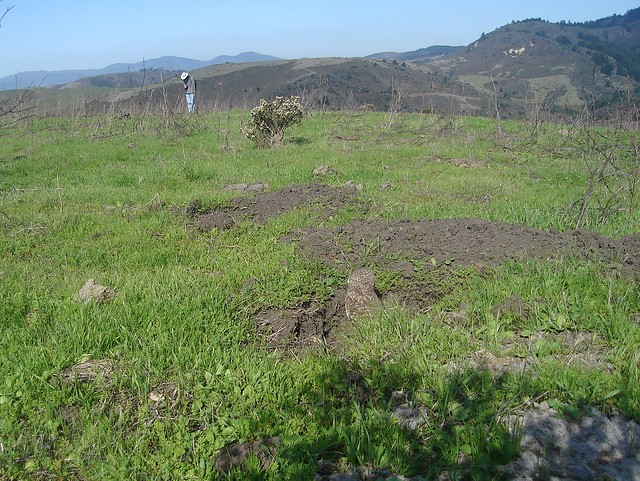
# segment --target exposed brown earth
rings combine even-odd
[[[384,305],[392,303],[417,312],[429,310],[442,295],[447,276],[455,276],[456,269],[472,268],[481,272],[509,261],[548,260],[570,256],[600,261],[609,274],[636,280],[640,277],[640,233],[614,240],[586,230],[564,232],[542,230],[520,225],[474,219],[421,219],[381,221],[355,220],[345,225],[329,228],[308,228],[292,233],[281,241],[295,243],[299,254],[327,264],[347,274],[357,267],[369,267],[376,271],[390,273],[402,280],[402,289],[379,293]],[[554,411],[544,404],[524,414],[522,455],[505,469],[508,475],[530,480],[542,475],[549,479],[567,479],[567,459],[556,445],[562,434],[570,440],[573,448],[585,454],[582,479],[613,479],[619,475],[640,476],[640,460],[637,455],[637,436],[629,439],[628,432],[638,433],[637,425],[617,417],[611,420],[595,410],[579,424],[556,418]],[[312,206],[329,215],[337,210],[359,202],[356,189],[351,186],[337,188],[319,184],[290,186],[281,190],[232,199],[224,208],[204,210],[196,200],[187,207],[191,226],[203,230],[232,228],[241,219],[262,224],[295,208]],[[339,343],[340,335],[351,325],[344,311],[346,286],[336,286],[328,299],[286,310],[271,309],[257,314],[255,326],[269,348],[298,350],[316,347],[330,349]],[[571,354],[557,360],[589,368],[607,368],[600,353],[603,340],[588,333],[568,330],[560,333],[535,333],[527,342],[534,342],[537,336],[551,336]],[[490,370],[498,375],[507,371],[525,371],[535,360],[516,356],[499,358],[489,352],[477,351],[468,362],[468,366]],[[526,318],[531,310],[518,295],[503,300],[494,307],[495,312]],[[317,474],[317,479],[375,479],[389,477],[378,473],[352,476],[329,471],[326,475]],[[595,423],[602,428],[596,433],[572,436],[572,432],[588,433],[584,423]],[[450,313],[450,322],[464,321],[465,312]],[[221,465],[236,454],[229,451],[221,455]],[[601,464],[605,456],[615,457],[610,464]],[[409,423],[419,424],[419,419],[409,417]],[[422,410],[416,409],[416,416],[421,416]],[[504,345],[506,349],[519,347]]]
[[[383,221],[354,220],[345,225],[331,228],[307,228],[291,234],[282,241],[296,243],[299,254],[333,266],[346,273],[356,267],[367,266],[379,271],[390,272],[402,279],[403,289],[379,293],[383,301],[398,304],[418,312],[427,310],[443,295],[442,288],[452,283],[446,280],[459,268],[487,269],[508,261],[523,260],[547,260],[571,255],[602,261],[615,274],[636,279],[640,273],[640,233],[614,240],[583,229],[566,232],[542,230],[520,225],[474,219],[420,219]],[[244,219],[263,224],[275,217],[300,207],[311,207],[329,216],[339,209],[358,204],[363,211],[368,208],[357,196],[357,189],[350,185],[339,188],[321,184],[289,186],[280,190],[233,198],[223,207],[204,210],[197,199],[186,206],[190,225],[200,230],[229,229]],[[336,286],[330,299],[288,310],[268,310],[257,315],[257,327],[270,347],[299,347],[331,344],[346,322],[344,306],[345,286]],[[522,311],[526,306],[511,305],[501,308]]]

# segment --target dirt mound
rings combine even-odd
[[[534,259],[549,259],[570,255],[599,259],[608,263],[608,267],[622,275],[637,278],[640,273],[640,234],[616,240],[581,230],[563,233],[556,231],[545,231],[519,225],[473,219],[449,219],[445,220],[404,220],[381,222],[358,220],[335,228],[308,228],[288,236],[285,241],[296,241],[299,253],[346,271],[358,266],[374,266],[377,270],[392,271],[405,281],[402,289],[380,293],[384,304],[398,304],[414,312],[427,311],[444,294],[443,287],[455,287],[454,268],[471,266],[489,268],[508,261]],[[298,310],[270,311],[260,314],[257,320],[258,329],[270,347],[306,347],[320,342],[326,346],[336,343],[336,334],[342,331],[347,321],[344,305],[345,289],[340,287],[334,290],[333,296],[322,305],[303,306]],[[522,316],[524,307],[516,306]]]
[[[443,264],[450,267],[461,266],[494,266],[507,261],[521,259],[549,259],[570,254],[599,258],[614,264],[623,274],[637,277],[640,272],[640,233],[614,240],[583,229],[563,233],[555,230],[546,231],[520,225],[474,219],[422,219],[380,222],[356,220],[346,225],[332,228],[310,228],[291,235],[287,240],[297,240],[300,252],[330,264],[375,265],[411,276],[417,269],[436,267]],[[226,205],[210,209],[204,208],[199,200],[193,200],[185,209],[191,224],[202,230],[230,228],[243,218],[260,224],[298,208],[313,206],[328,216],[344,207],[355,206],[366,209],[364,202],[357,196],[358,190],[353,186],[336,187],[320,184],[300,184],[269,192],[259,192],[254,195],[234,197]]]
[[[405,281],[401,290],[380,293],[383,305],[399,303],[412,309],[427,310],[441,294],[431,281],[454,275],[457,267],[490,268],[512,260],[545,260],[571,255],[604,261],[614,273],[634,279],[640,278],[640,233],[615,240],[584,230],[566,232],[546,231],[519,225],[473,219],[358,221],[334,228],[309,228],[291,234],[282,241],[296,243],[300,254],[331,265],[347,274],[355,267],[368,266],[380,272],[391,271]],[[637,440],[638,426],[617,416],[611,419],[594,410],[577,422],[560,419],[545,403],[525,412],[520,429],[524,433],[520,458],[503,468],[505,475],[517,479],[572,479],[575,474],[581,479],[634,479],[640,476]],[[224,207],[206,211],[196,200],[185,209],[193,226],[203,230],[232,228],[241,218],[261,223],[299,207],[316,206],[328,215],[337,210],[359,202],[356,188],[350,185],[342,188],[314,184],[296,185],[274,192],[262,192],[252,196],[234,198]],[[294,309],[280,310],[271,309],[256,315],[256,329],[268,347],[289,349],[330,348],[350,325],[345,312],[345,286],[337,286],[329,299]],[[598,355],[600,339],[581,332],[550,333],[560,345],[572,346],[573,357],[562,361],[582,365],[586,368],[603,367],[603,358]],[[225,472],[252,454],[257,455],[262,465],[267,466],[278,442],[263,441],[252,444],[233,445],[224,449],[216,461],[219,470]],[[468,362],[469,366],[493,371],[497,374],[525,370],[532,360],[512,357],[499,359],[489,352],[477,351]],[[530,309],[520,298],[512,297],[495,306],[496,311],[526,318]],[[331,469],[325,474],[318,473],[315,479],[370,479],[366,474],[338,473]],[[403,413],[403,421],[414,429],[426,413],[416,408]],[[465,312],[452,314],[462,318]],[[576,353],[576,345],[584,347]]]
[[[85,303],[88,303],[93,300],[99,304],[105,303],[115,297],[116,293],[113,289],[100,285],[93,279],[88,279],[76,296],[76,299]]]
[[[417,312],[428,310],[444,293],[441,288],[456,285],[450,279],[458,267],[490,268],[506,261],[536,259],[550,259],[568,255],[604,260],[612,270],[632,278],[640,277],[640,234],[614,240],[585,230],[566,232],[546,231],[520,225],[474,219],[421,219],[384,221],[355,220],[345,225],[331,228],[307,228],[291,234],[283,241],[296,243],[300,254],[334,266],[348,274],[354,267],[369,266],[378,271],[392,272],[405,281],[401,289],[380,293],[384,304],[398,304]],[[369,207],[358,196],[358,189],[351,185],[336,187],[315,183],[290,186],[276,191],[264,192],[259,189],[243,190],[253,195],[234,197],[226,205],[210,209],[204,208],[199,200],[192,201],[185,209],[191,225],[201,230],[228,229],[243,219],[261,224],[299,207],[313,207],[328,217],[339,209],[356,206],[365,212]],[[345,289],[339,286],[323,304],[311,304],[288,310],[270,310],[259,314],[256,321],[258,331],[270,347],[304,347],[332,344],[347,319],[344,310]]]
[[[321,184],[310,184],[308,185],[295,185],[271,192],[263,192],[253,196],[242,196],[231,199],[226,206],[213,209],[202,209],[199,199],[192,201],[186,209],[186,213],[191,217],[193,225],[202,230],[206,231],[214,229],[228,229],[241,220],[248,219],[259,224],[264,224],[270,219],[301,207],[315,206],[328,216],[339,209],[359,203],[355,195],[357,191],[355,187],[349,186],[339,188]]]
[[[427,312],[439,298],[446,293],[443,288],[455,286],[455,268],[474,266],[489,268],[507,261],[534,259],[549,259],[567,255],[574,255],[604,260],[610,269],[628,277],[638,277],[640,268],[638,257],[640,250],[640,234],[616,240],[585,231],[560,232],[556,231],[545,231],[519,225],[473,219],[451,219],[447,220],[430,220],[375,222],[359,220],[334,228],[309,228],[288,236],[285,241],[295,241],[301,254],[334,266],[346,272],[357,266],[374,266],[379,270],[395,272],[404,282],[403,288],[380,293],[384,305],[400,305],[413,312]],[[331,346],[338,342],[337,334],[349,328],[344,305],[345,287],[338,287],[324,304],[312,304],[289,310],[269,310],[258,315],[256,323],[259,332],[270,348],[305,348],[316,345]],[[507,309],[526,315],[524,306],[496,306],[496,309]]]
[[[297,240],[300,251],[321,261],[333,264],[366,265],[380,265],[408,276],[423,268],[430,269],[443,264],[450,267],[461,266],[495,266],[504,262],[521,259],[549,259],[572,254],[588,257],[598,257],[608,262],[618,263],[617,267],[627,275],[636,276],[640,273],[640,234],[615,240],[588,231],[580,230],[563,233],[556,231],[545,231],[515,224],[469,219],[426,220],[400,220],[384,222],[357,220],[346,225],[329,229],[310,228],[299,233]]]

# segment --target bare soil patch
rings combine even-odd
[[[610,273],[635,279],[640,277],[640,233],[615,240],[586,230],[563,232],[553,230],[547,231],[520,225],[474,219],[419,219],[383,221],[355,220],[345,225],[331,228],[308,228],[290,234],[283,241],[296,243],[299,254],[333,266],[347,274],[355,267],[368,266],[379,272],[386,271],[401,279],[402,288],[379,292],[383,303],[399,305],[417,312],[429,310],[435,301],[445,294],[444,289],[455,286],[457,268],[489,269],[505,262],[519,260],[548,260],[565,256],[575,256],[602,261]],[[259,189],[240,189],[250,194],[233,198],[224,206],[206,210],[197,198],[186,207],[190,225],[200,230],[228,229],[245,219],[262,225],[273,218],[300,207],[311,207],[328,216],[343,208],[356,206],[365,212],[368,208],[353,185],[338,187],[315,183],[290,186],[276,191],[264,192]],[[344,308],[345,286],[337,286],[327,300],[287,310],[268,310],[257,315],[256,329],[270,348],[304,348],[335,345],[339,333],[349,327]],[[525,317],[527,308],[519,299],[510,299],[495,308]]]
[[[356,189],[352,185],[339,188],[321,184],[291,185],[278,191],[264,192],[254,196],[241,196],[233,198],[223,207],[211,209],[203,209],[199,200],[194,200],[187,206],[186,213],[191,219],[191,224],[201,230],[206,231],[214,229],[228,229],[240,221],[247,219],[260,224],[264,224],[270,219],[301,207],[314,206],[319,209],[326,215],[330,215],[338,209],[359,203],[356,197]],[[251,189],[243,189],[244,192],[251,192]]]
[[[398,304],[414,312],[428,311],[436,300],[447,294],[446,289],[454,287],[461,268],[473,267],[480,271],[494,267],[505,262],[519,260],[548,260],[565,256],[575,256],[602,261],[610,273],[637,279],[640,273],[640,235],[612,239],[582,230],[568,232],[546,231],[520,225],[472,219],[423,220],[377,221],[356,220],[346,225],[332,228],[309,228],[290,235],[286,240],[296,242],[299,253],[348,272],[355,267],[370,266],[379,271],[392,272],[402,280],[402,288],[380,293],[383,302]],[[340,332],[340,326],[346,322],[344,307],[344,289],[338,288],[324,306],[310,306],[303,318],[290,319],[290,328],[286,328],[281,321],[275,324],[278,332],[296,332],[309,332],[304,323],[323,326],[323,342],[331,344],[335,339],[331,331]],[[510,315],[528,316],[528,308],[521,299],[511,298],[495,306],[495,311],[508,311]],[[282,321],[288,317],[281,312],[277,317]]]
[[[283,441],[278,437],[271,438],[262,438],[252,442],[238,442],[225,447],[218,454],[215,459],[216,467],[220,473],[229,474],[233,468],[242,468],[250,457],[256,457],[262,470],[267,470],[276,455],[279,448]]]
[[[356,220],[342,226],[331,228],[307,228],[291,234],[282,241],[296,243],[299,254],[330,265],[347,274],[355,268],[365,266],[380,272],[390,272],[403,281],[401,289],[379,293],[383,303],[399,303],[410,309],[427,310],[442,295],[447,276],[454,277],[458,268],[489,269],[505,262],[520,260],[547,260],[571,256],[601,261],[608,274],[623,276],[632,280],[640,278],[640,234],[614,239],[583,230],[565,232],[540,230],[520,225],[474,219],[421,219],[384,221]],[[503,468],[508,479],[636,479],[640,477],[640,459],[638,455],[638,426],[617,416],[610,418],[593,409],[578,421],[560,419],[556,412],[543,403],[522,414],[522,452],[518,459]],[[355,187],[336,188],[319,184],[293,186],[274,192],[262,192],[252,196],[234,198],[223,208],[204,210],[196,200],[187,209],[191,225],[203,230],[232,228],[241,218],[260,223],[299,207],[313,206],[328,214],[359,201]],[[256,329],[268,347],[289,349],[330,348],[338,342],[340,332],[349,328],[344,306],[346,286],[337,286],[328,300],[285,310],[267,310],[256,315]],[[503,346],[506,351],[515,351],[539,340],[554,342],[562,348],[554,360],[587,368],[604,368],[600,348],[604,341],[593,334],[576,331],[565,331],[558,333],[537,333]],[[267,466],[278,444],[267,440],[252,444],[232,445],[222,450],[216,461],[219,470],[225,472],[251,455],[257,456],[263,466]],[[468,361],[468,367],[490,370],[497,375],[527,369],[535,360],[521,356],[498,356],[482,350],[474,353]],[[531,310],[517,295],[495,304],[494,312],[526,318]],[[344,473],[319,469],[315,479],[387,479],[392,473]],[[402,412],[402,423],[417,428],[425,414],[424,408],[415,407]],[[465,312],[451,313],[451,322],[464,321]],[[440,479],[449,479],[445,473]]]
[[[569,255],[575,255],[603,260],[610,263],[623,274],[635,277],[640,273],[640,234],[614,239],[583,230],[566,232],[546,231],[520,225],[474,219],[449,219],[437,220],[423,219],[419,220],[399,220],[384,222],[357,220],[346,225],[329,229],[309,228],[299,233],[296,239],[301,252],[327,263],[354,265],[378,265],[408,276],[416,272],[416,266],[429,269],[443,264],[451,268],[458,266],[469,266],[492,267],[508,261],[535,259],[546,260]]]

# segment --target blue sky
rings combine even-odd
[[[433,1],[319,0],[224,1],[198,0],[0,0],[0,15],[12,6],[0,25],[0,77],[31,70],[94,69],[120,62],[137,62],[166,55],[208,60],[220,55],[235,55],[249,50],[282,58],[363,56],[382,51],[404,52],[435,45],[467,45],[479,37],[515,20],[537,17],[554,22],[562,20],[578,22],[624,13],[630,9],[640,7],[640,2],[617,0],[484,0]]]

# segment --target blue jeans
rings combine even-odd
[[[188,110],[188,112],[192,113],[195,107],[195,94],[191,93],[186,93],[186,98]]]

